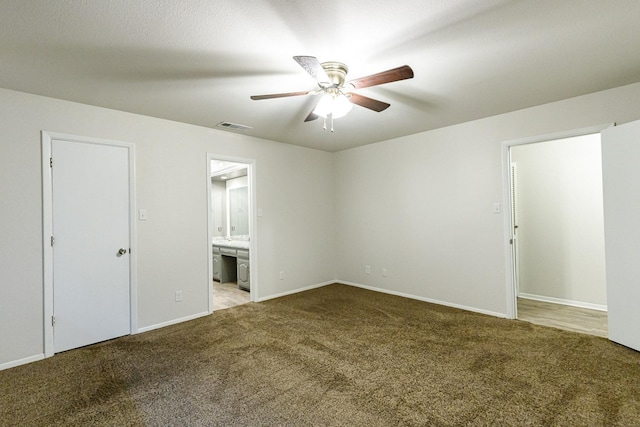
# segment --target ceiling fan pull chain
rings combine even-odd
[[[330,118],[331,122],[331,131],[333,134],[334,130],[333,119],[333,114],[330,114],[331,120]]]
[[[326,130],[326,117],[324,117],[323,120],[323,130]]]

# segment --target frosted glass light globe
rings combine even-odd
[[[334,119],[336,119],[345,116],[351,109],[353,105],[346,96],[340,93],[325,93],[320,100],[313,112],[317,115],[326,118],[331,114]]]

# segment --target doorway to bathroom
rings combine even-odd
[[[210,292],[209,293],[209,312],[229,308],[255,300],[257,285],[257,275],[255,270],[256,248],[254,236],[255,220],[253,209],[255,205],[254,180],[254,160],[224,157],[208,154],[207,162],[208,227],[208,244],[210,256],[209,273]]]

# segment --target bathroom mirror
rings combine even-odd
[[[248,206],[248,187],[241,187],[237,188],[229,189],[228,193],[229,221],[229,236],[248,236],[249,232],[248,221],[249,223]]]

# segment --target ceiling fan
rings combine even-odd
[[[305,122],[313,121],[322,116],[325,120],[324,128],[326,129],[326,117],[331,119],[331,129],[333,133],[333,120],[347,114],[354,104],[364,107],[373,111],[380,112],[388,108],[390,104],[352,92],[359,89],[383,84],[401,80],[413,78],[414,74],[412,68],[406,65],[364,77],[345,82],[348,69],[345,64],[338,62],[325,62],[321,63],[314,56],[294,56],[293,59],[308,73],[316,80],[319,88],[314,90],[251,96],[251,100],[259,100],[286,97],[323,94],[314,108],[306,118]]]

